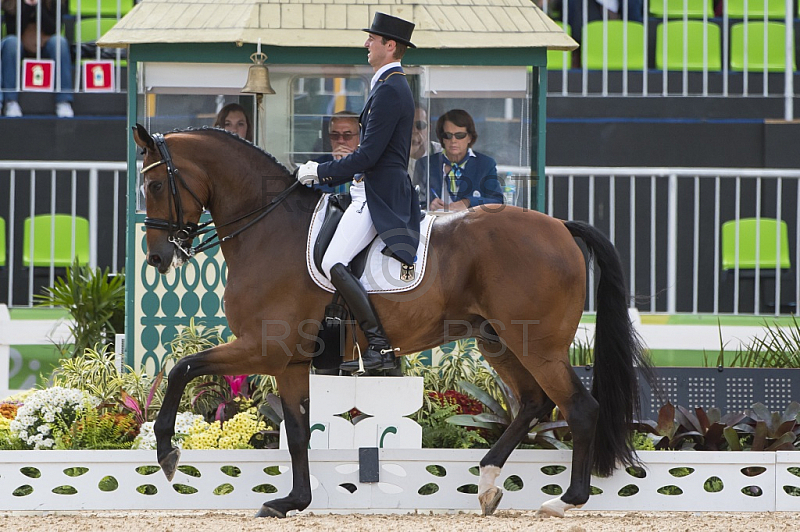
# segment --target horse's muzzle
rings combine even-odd
[[[159,272],[163,274],[169,270],[171,266],[171,260],[165,260],[161,255],[154,253],[147,253],[147,263],[152,266],[158,269]]]

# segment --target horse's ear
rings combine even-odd
[[[132,128],[134,140],[137,145],[142,148],[145,149],[155,150],[155,144],[151,136],[143,125],[137,123],[135,127]]]

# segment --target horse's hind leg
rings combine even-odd
[[[292,466],[293,486],[291,492],[285,497],[264,503],[256,516],[261,517],[285,517],[289,510],[304,510],[312,501],[308,455],[308,446],[310,438],[309,419],[309,364],[298,363],[289,365],[283,373],[276,377],[283,408],[285,426]]]
[[[566,510],[582,506],[589,498],[591,473],[594,457],[594,443],[599,407],[597,402],[581,382],[570,364],[568,355],[569,341],[557,334],[544,334],[548,331],[529,331],[531,336],[539,332],[535,338],[526,340],[524,332],[508,326],[503,332],[503,339],[517,357],[517,361],[528,371],[524,374],[520,369],[515,369],[507,378],[518,381],[529,378],[537,382],[543,395],[553,401],[565,417],[572,433],[573,445],[570,485],[561,497],[548,500],[540,507],[539,515],[563,517]],[[513,364],[509,363],[509,368],[514,368]],[[523,426],[516,429],[523,430]]]
[[[538,375],[538,379],[546,379],[554,385],[544,385],[545,392],[551,395],[568,423],[572,436],[573,446],[570,485],[561,497],[551,499],[542,504],[536,515],[543,516],[564,517],[565,511],[572,508],[581,507],[589,499],[591,473],[594,456],[594,446],[599,407],[598,403],[590,394],[568,363],[552,363],[543,365],[543,371]]]
[[[495,343],[487,345],[482,341],[478,342],[484,358],[495,370],[501,379],[510,389],[520,404],[519,413],[494,445],[480,462],[480,476],[478,488],[478,497],[483,515],[491,515],[497,507],[502,496],[502,489],[496,486],[496,480],[511,453],[525,438],[534,419],[547,418],[555,406],[544,393],[529,372],[509,350]]]

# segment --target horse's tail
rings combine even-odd
[[[598,286],[592,394],[599,404],[599,416],[597,425],[593,467],[597,475],[606,476],[612,474],[618,464],[631,465],[638,463],[631,439],[632,423],[639,413],[639,394],[636,367],[640,366],[648,371],[650,367],[639,338],[634,329],[628,314],[628,296],[620,258],[611,241],[597,229],[585,222],[569,221],[564,224],[573,236],[584,240],[590,257],[593,255],[600,270]]]

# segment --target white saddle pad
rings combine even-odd
[[[401,279],[401,262],[382,253],[385,245],[379,235],[370,245],[365,270],[360,280],[365,289],[371,293],[401,292],[413,289],[420,284],[424,274],[431,232],[436,216],[426,215],[420,223],[420,240],[416,255],[417,259],[414,265],[414,278],[407,281]],[[306,254],[307,266],[310,275],[317,285],[331,293],[335,290],[329,279],[317,269],[313,257],[313,248],[325,217],[328,203],[328,194],[323,194],[314,212],[308,237]]]

